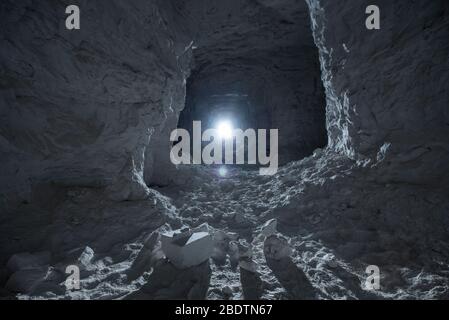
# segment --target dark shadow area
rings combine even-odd
[[[126,297],[127,300],[143,300],[150,299],[163,300],[161,299],[177,300],[181,299],[196,300],[205,299],[209,285],[211,274],[209,262],[205,262],[198,266],[182,270],[175,268],[169,261],[163,261],[156,266],[148,279],[148,283],[139,290],[131,294]]]
[[[288,293],[290,299],[309,300],[316,299],[316,289],[312,286],[310,282],[302,270],[298,268],[296,264],[289,258],[283,258],[278,260],[267,258],[267,264],[274,273],[276,277]]]
[[[240,277],[242,285],[243,293],[245,300],[256,300],[260,299],[263,293],[263,283],[259,275],[255,272],[251,272],[243,268],[240,268]]]

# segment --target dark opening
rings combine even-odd
[[[314,43],[306,5],[300,1],[290,16],[284,16],[267,8],[260,7],[257,20],[251,19],[253,12],[246,11],[245,7],[237,8],[229,7],[225,10],[234,10],[231,16],[223,14],[223,20],[207,25],[207,29],[200,30],[198,38],[195,44],[194,57],[195,64],[187,84],[186,103],[179,119],[178,127],[192,131],[192,121],[198,120],[202,122],[202,129],[214,128],[221,119],[231,119],[234,128],[247,129],[279,129],[279,163],[284,164],[290,161],[301,159],[312,154],[314,149],[324,147],[327,143],[325,112],[325,95],[321,80],[318,51]],[[239,29],[234,29],[233,25],[239,25]]]

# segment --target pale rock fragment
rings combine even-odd
[[[198,265],[204,262],[210,258],[212,254],[214,246],[214,242],[210,233],[206,231],[193,232],[189,229],[182,229],[182,230],[164,234],[161,235],[161,243],[163,252],[173,265],[180,269],[184,269]]]

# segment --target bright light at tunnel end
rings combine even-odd
[[[241,165],[245,164],[245,158],[247,159],[246,163],[254,165],[259,163],[259,175],[272,175],[276,174],[278,167],[278,129],[269,129],[269,136],[266,129],[257,129],[249,128],[244,131],[241,129],[234,129],[231,121],[227,120],[222,120],[217,122],[213,130],[202,130],[201,121],[193,121],[192,126],[193,139],[191,139],[190,133],[187,129],[178,128],[172,131],[170,135],[170,141],[177,143],[172,145],[170,152],[170,160],[174,165],[187,164],[201,165],[199,164],[212,165],[234,164]],[[221,167],[218,171],[218,175],[223,177],[227,175],[227,169]]]
[[[220,167],[218,171],[218,172],[221,177],[225,177],[227,174],[227,169],[224,167]]]
[[[223,121],[219,121],[216,127],[216,129],[218,132],[220,138],[223,139],[229,139],[233,137],[233,126],[231,121],[227,120],[221,120]]]

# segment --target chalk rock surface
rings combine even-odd
[[[161,236],[162,250],[171,263],[173,263],[178,268],[183,269],[199,265],[210,258],[214,247],[214,242],[211,234],[205,231],[193,232],[189,229],[178,232],[174,232],[170,234],[162,234]]]

